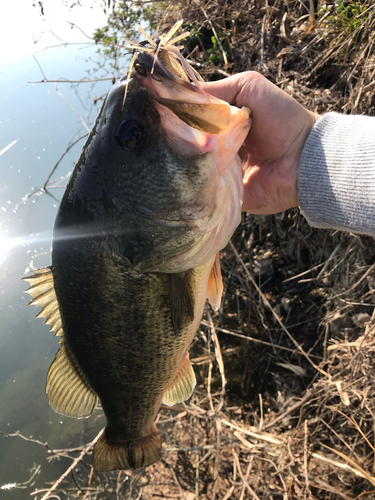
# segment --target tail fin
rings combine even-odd
[[[100,472],[104,472],[113,470],[134,469],[148,466],[160,460],[162,452],[162,441],[159,433],[154,423],[151,433],[147,436],[138,438],[131,442],[127,443],[117,443],[106,439],[104,432],[95,446],[93,453],[93,465],[94,469]]]

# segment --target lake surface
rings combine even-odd
[[[31,56],[14,63],[0,66],[1,107],[0,112],[0,151],[18,138],[14,145],[0,156],[0,431],[11,433],[18,431],[24,435],[48,443],[53,448],[66,448],[83,444],[100,430],[104,423],[102,419],[75,420],[55,414],[49,406],[45,393],[46,374],[58,348],[58,340],[41,319],[35,320],[40,307],[26,305],[30,300],[30,295],[23,293],[28,284],[19,280],[30,273],[30,269],[48,266],[51,262],[51,238],[58,202],[46,194],[31,197],[23,204],[22,199],[35,188],[42,187],[50,172],[70,142],[84,133],[85,129],[79,114],[91,129],[102,102],[94,105],[92,99],[106,93],[111,85],[110,81],[76,85],[60,82],[57,87],[65,99],[60,96],[52,83],[25,83],[43,78],[40,68]],[[0,436],[0,498],[19,499],[30,498],[30,492],[57,478],[71,463],[68,459],[47,463],[47,451],[40,446],[17,437],[4,438]],[[38,60],[48,80],[63,77],[73,80],[79,80],[87,75],[85,71],[95,68],[94,60],[97,47],[76,45],[51,49],[38,54]],[[81,139],[63,159],[53,176],[51,194],[60,201],[68,173],[72,171],[85,141]],[[1,487],[10,483],[21,483],[29,479],[31,469],[36,464],[42,464],[42,472],[32,489],[13,488],[8,490]],[[94,77],[105,75],[104,69]]]

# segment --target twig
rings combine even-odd
[[[256,493],[254,491],[250,486],[247,481],[243,475],[240,463],[237,455],[233,450],[233,454],[236,461],[238,470],[244,485],[245,485],[249,492],[255,500],[260,500]]]
[[[335,248],[325,263],[323,267],[316,278],[317,282],[320,279],[325,272],[327,268],[329,263],[334,257],[340,248],[341,246],[340,242]]]
[[[278,0],[276,0],[274,6],[273,5],[269,14],[268,13],[268,0],[266,0],[266,13],[263,18],[262,24],[261,37],[260,41],[256,44],[258,49],[260,43],[262,48],[263,45],[263,51],[264,49],[264,35],[269,24],[274,11],[277,9]],[[262,58],[262,65],[263,63],[263,56]]]
[[[10,434],[3,431],[0,431],[0,435],[1,433],[5,438],[10,437],[19,437],[24,440],[27,441],[40,445],[44,447],[48,450],[49,453],[54,454],[55,454],[54,450],[52,450],[49,446],[47,442],[44,443],[38,440],[32,439],[33,438],[28,438],[20,433],[19,431]]]
[[[178,480],[177,476],[173,468],[169,463],[164,460],[162,460],[162,463],[169,468],[175,483],[179,490],[181,498],[184,499],[184,492],[179,481]]]
[[[212,366],[211,351],[211,335],[208,335],[207,342],[207,347],[209,362],[208,374],[207,381],[207,394],[211,411],[214,412],[214,408],[212,399],[211,390],[212,370],[213,364]]]
[[[60,485],[64,478],[68,476],[69,474],[93,447],[99,439],[102,434],[104,430],[103,428],[97,435],[91,443],[87,444],[80,454],[72,463],[68,468],[52,486],[47,492],[40,500],[46,500],[55,489]]]
[[[81,487],[78,483],[75,476],[74,471],[75,470],[71,470],[70,474],[78,490],[82,493],[84,493],[84,492]]]
[[[253,437],[257,439],[262,440],[275,445],[279,445],[283,444],[283,441],[273,436],[273,435],[262,432],[258,432],[254,429],[256,428],[245,429],[241,427],[237,424],[234,422],[230,422],[224,419],[221,419],[222,423],[227,426],[233,429],[235,429],[245,434]]]
[[[366,475],[364,473],[363,468],[361,472],[359,469],[351,467],[347,464],[338,462],[318,453],[312,453],[312,457],[327,463],[344,470],[349,471],[358,476],[366,479]],[[337,454],[340,454],[333,449],[325,445],[322,445],[329,449],[333,452]],[[346,455],[345,454],[342,458],[346,457]]]
[[[284,350],[290,352],[295,353],[296,349],[289,348],[284,346],[276,345],[272,343],[258,339],[248,336],[240,334],[236,332],[230,331],[226,329],[218,327],[215,327],[217,331],[230,335],[246,340],[272,347],[277,349]],[[211,327],[209,323],[202,320],[200,324],[207,327]],[[322,356],[309,355],[312,357],[317,359],[322,360]],[[292,326],[297,326],[306,322],[302,322]]]
[[[263,17],[261,28],[261,40],[260,38],[261,47],[260,51],[261,55],[261,64],[266,70],[267,68],[267,67],[264,62],[264,37],[266,26],[267,15],[266,13]]]
[[[375,490],[370,491],[364,492],[363,492],[353,499],[356,500],[357,500],[362,497],[366,495],[372,494],[375,493]]]
[[[77,29],[87,38],[91,40],[94,40],[94,38],[88,35],[78,26],[76,24],[69,21],[67,21],[69,25],[70,24],[73,27]]]
[[[59,200],[54,197],[47,189],[48,184],[53,174],[56,170],[62,160],[74,145],[82,139],[88,136],[90,134],[85,133],[69,144],[66,149],[62,154],[52,169],[42,187],[34,189],[23,197],[21,202],[15,207],[14,211],[17,212],[21,205],[24,205],[34,194],[39,196],[45,193],[52,197],[56,201],[59,203]],[[53,187],[51,185],[50,189]]]
[[[305,420],[304,425],[304,465],[305,485],[305,496],[307,492],[308,493],[310,494],[309,480],[308,467],[308,424],[307,420]]]
[[[251,470],[253,460],[253,456],[251,456],[246,472],[245,479],[245,480],[247,484],[249,474]],[[240,497],[240,500],[243,500],[245,493],[246,487],[244,482]]]
[[[94,487],[88,488],[90,487],[84,487],[83,489],[82,487],[82,491],[87,492],[98,493],[98,487]],[[46,488],[43,488],[36,490],[29,495],[34,496],[48,491],[48,489]],[[66,487],[63,489],[57,491],[62,491],[65,493],[69,491],[76,493],[77,491],[76,487]],[[55,497],[60,498],[56,495],[52,495],[48,497],[48,500]],[[103,490],[99,490],[100,492]]]
[[[106,92],[101,95],[97,97],[93,98],[93,102],[95,103],[100,100],[104,98],[107,94],[107,92]]]
[[[260,414],[259,431],[261,431],[263,426],[264,421],[263,414],[263,401],[262,394],[260,393],[258,394],[259,400]]]
[[[240,432],[236,431],[233,432],[234,435],[238,440],[240,442],[248,449],[252,451],[253,454],[255,450],[261,448],[265,446],[264,443],[260,444],[254,444],[249,441],[242,436]]]
[[[28,486],[27,485],[31,483],[37,474],[39,474],[41,469],[41,465],[38,465],[32,473],[30,477],[27,481],[20,483],[10,483],[0,486],[0,490],[9,490],[15,488],[20,489],[24,489]]]
[[[213,445],[205,445],[203,446],[197,446],[185,448],[178,448],[168,447],[163,449],[163,451],[168,452],[187,452],[203,450],[212,450],[216,447]]]
[[[316,477],[312,477],[311,479],[310,477],[310,483],[312,487],[320,488],[329,492],[335,494],[344,500],[353,500],[351,495],[350,497],[346,495],[340,491],[336,488],[330,485],[324,481],[320,478]]]
[[[294,280],[307,274],[317,269],[325,264],[323,261],[322,263],[318,264],[303,272],[286,279],[282,281],[282,283],[286,283],[290,281]]]
[[[208,22],[209,23],[216,40],[222,53],[224,62],[224,67],[226,67],[228,66],[228,62],[226,53],[224,50],[221,42],[214,26],[212,22],[209,18],[205,10],[201,5],[200,7],[201,9]]]
[[[291,38],[287,35],[285,27],[285,23],[287,16],[287,12],[285,12],[282,18],[280,28],[280,37],[285,43],[290,44],[295,44],[296,42],[297,41]]]
[[[246,267],[241,257],[238,253],[231,240],[229,243],[239,262],[243,268],[248,278],[256,289],[265,304],[270,310],[281,327],[286,334],[296,347],[303,355],[312,366],[320,373],[330,379],[330,375],[313,362],[309,355],[306,352],[297,342],[284,325],[280,318],[276,312],[273,308],[270,303],[257,284]]]
[[[57,85],[56,83],[55,85],[55,89],[58,94],[66,103],[73,112],[77,115],[87,132],[90,133],[90,129],[79,112],[75,109],[60,91],[58,90]]]
[[[76,144],[81,140],[89,135],[89,131],[88,133],[83,134],[69,144],[56,163],[52,169],[46,180],[43,185],[43,189],[47,189],[46,188],[52,176],[58,167],[60,163],[65,156],[75,144]]]
[[[199,450],[196,450],[195,456],[196,454],[195,477],[195,500],[199,500],[199,470],[200,472],[199,464],[200,466],[199,459]],[[194,417],[194,443],[196,447],[197,445],[197,419],[198,418]]]
[[[309,7],[310,9],[308,17],[309,17],[307,26],[304,32],[300,34],[294,39],[290,38],[286,33],[285,27],[285,23],[287,15],[287,12],[284,13],[281,23],[280,32],[280,36],[286,43],[291,44],[296,44],[308,35],[311,31],[313,27],[314,23],[314,14],[315,16],[314,8],[314,4],[313,0],[309,0]]]
[[[119,500],[120,500],[120,496],[119,495],[121,487],[121,482],[120,482],[122,471],[121,469],[118,473],[116,484],[116,499]]]
[[[322,422],[329,430],[331,432],[349,449],[349,451],[355,455],[356,455],[356,458],[358,458],[358,455],[357,454],[341,436],[322,418],[319,418],[320,422]]]
[[[232,486],[227,492],[222,499],[223,500],[227,500],[233,497],[232,496],[234,490],[234,486]]]
[[[271,422],[267,424],[264,428],[264,430],[266,430],[270,428],[280,421],[284,419],[285,417],[298,408],[306,403],[312,397],[311,392],[307,391],[302,399],[301,399],[293,405],[288,408],[285,412],[278,416]]]
[[[226,382],[225,372],[223,360],[220,345],[214,324],[211,317],[209,310],[207,308],[207,314],[211,330],[211,336],[213,340],[214,348],[215,355],[221,377],[221,382],[222,386],[220,394],[220,402],[217,408],[216,407],[216,412],[219,412],[221,409],[224,401]]]
[[[59,79],[52,80],[47,78],[42,80],[34,81],[28,81],[26,82],[31,84],[42,83],[92,83],[102,81],[113,81],[114,77],[109,77],[105,78],[102,78],[86,80],[85,79],[79,80]]]
[[[33,57],[37,64],[40,70],[43,75],[44,79],[48,79],[47,78],[40,64],[35,55],[34,53],[33,56]]]
[[[274,468],[280,479],[281,484],[282,484],[285,491],[285,495],[283,497],[284,500],[287,500],[287,488],[282,476],[279,470],[274,462],[270,459],[262,457],[259,457],[259,459],[270,463]]]
[[[221,383],[222,385],[220,393],[220,399],[219,404],[215,407],[216,425],[216,446],[215,469],[215,482],[213,490],[212,499],[214,500],[216,493],[217,478],[219,477],[219,465],[221,454],[220,455],[221,435],[221,420],[218,415],[223,405],[224,401],[226,382],[224,365],[222,357],[220,345],[215,328],[214,324],[211,317],[209,310],[206,310],[211,330],[211,337],[213,341],[215,355],[221,377]],[[209,375],[211,376],[210,368],[212,367],[212,363],[210,361],[209,370]],[[212,402],[212,395],[210,394],[211,398],[210,401],[210,405]],[[210,348],[209,351],[210,354]]]
[[[329,300],[332,300],[342,296],[352,291],[372,272],[375,266],[375,263],[370,266],[370,267],[362,276],[357,282],[348,289],[341,293],[336,295],[329,298]]]

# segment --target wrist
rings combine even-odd
[[[322,116],[316,113],[306,110],[308,117],[306,121],[306,125],[305,129],[302,134],[302,141],[298,150],[298,155],[297,160],[295,164],[296,166],[294,171],[293,186],[292,192],[293,192],[292,198],[293,206],[300,206],[298,190],[298,184],[300,171],[300,167],[302,156],[306,142],[313,128],[317,122]]]

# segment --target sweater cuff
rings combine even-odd
[[[316,227],[340,229],[375,235],[375,117],[348,115],[342,115],[335,113],[328,113],[319,119],[309,135],[304,147],[300,164],[298,187],[298,192],[301,211],[311,225]]]

